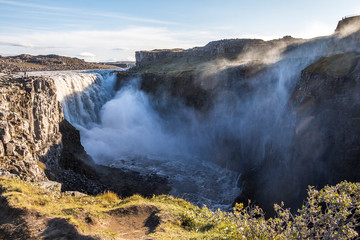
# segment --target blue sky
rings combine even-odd
[[[83,58],[89,61],[133,60],[135,50],[148,50],[158,48],[187,48],[204,45],[210,41],[229,38],[260,38],[268,40],[286,35],[297,37],[308,38],[331,34],[334,30],[339,19],[347,15],[360,14],[360,0],[303,0],[299,1],[281,0],[188,0],[146,0],[119,1],[111,0],[95,1],[59,0],[0,0],[0,55],[15,55],[23,53],[34,54],[48,54],[52,53],[69,56]]]

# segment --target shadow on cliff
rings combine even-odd
[[[50,170],[46,172],[50,179],[53,178],[62,184],[62,191],[79,191],[88,194],[95,195],[107,191],[112,191],[123,197],[127,197],[136,194],[149,197],[155,194],[166,194],[170,189],[166,179],[153,174],[142,176],[138,172],[109,167],[95,164],[91,158],[86,152],[80,142],[80,132],[65,119],[60,124],[60,131],[62,135],[62,148],[61,157],[58,162],[59,168]]]
[[[360,154],[359,147],[358,107],[359,97],[356,93],[357,85],[347,83],[348,77],[337,79],[339,86],[331,85],[334,79],[329,78],[324,84],[331,87],[327,89],[316,88],[323,91],[318,94],[317,104],[302,116],[295,113],[306,109],[306,104],[299,106],[292,102],[291,96],[307,86],[296,86],[296,82],[301,81],[301,71],[309,65],[323,57],[336,53],[357,50],[359,33],[343,38],[335,36],[313,39],[302,44],[291,46],[285,50],[283,59],[265,67],[258,65],[246,67],[229,67],[198,83],[204,84],[208,81],[218,84],[203,90],[203,100],[197,96],[202,91],[188,91],[186,86],[194,85],[196,77],[194,72],[168,76],[164,73],[149,73],[137,74],[142,78],[141,89],[152,95],[155,104],[166,102],[157,109],[166,110],[172,114],[182,111],[181,106],[172,103],[181,99],[187,107],[191,107],[201,111],[212,111],[214,107],[218,107],[214,115],[202,115],[203,119],[210,117],[210,124],[203,120],[195,131],[207,125],[208,129],[200,133],[213,137],[211,146],[204,149],[211,154],[205,155],[221,166],[237,171],[242,174],[237,184],[244,190],[237,200],[246,203],[250,197],[268,213],[273,213],[273,203],[282,201],[294,211],[301,205],[306,196],[306,189],[309,184],[319,188],[327,184],[335,184],[343,180],[358,181],[359,158]],[[299,97],[299,99],[305,98],[310,91]],[[201,137],[198,142],[209,140]],[[317,77],[311,80],[316,84]],[[333,66],[343,66],[343,62],[339,64]]]

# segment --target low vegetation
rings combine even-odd
[[[97,196],[73,196],[40,188],[36,183],[27,182],[17,179],[2,178],[0,181],[1,197],[7,201],[12,208],[25,209],[36,213],[40,216],[62,218],[74,226],[84,234],[92,236],[105,236],[109,239],[120,238],[121,234],[119,227],[111,228],[109,218],[118,221],[128,220],[131,214],[133,223],[136,218],[141,218],[141,225],[148,228],[144,233],[151,239],[352,239],[359,235],[356,231],[359,226],[360,208],[360,183],[342,182],[335,186],[327,186],[320,190],[309,187],[308,192],[308,197],[297,214],[292,214],[289,209],[284,209],[283,204],[275,205],[276,217],[267,219],[261,209],[250,204],[247,208],[242,204],[237,204],[233,212],[213,211],[205,206],[199,208],[183,200],[166,195],[155,196],[151,198],[146,198],[136,195],[129,198],[121,199],[115,194],[111,192],[106,192]],[[143,218],[138,214],[148,208],[148,216]],[[124,226],[123,230],[129,228],[132,223],[123,221]],[[129,234],[126,239],[133,239]],[[148,225],[150,217],[152,223]]]

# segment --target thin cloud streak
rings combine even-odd
[[[150,50],[156,48],[188,48],[196,46],[203,45],[214,37],[209,33],[204,33],[199,35],[196,31],[192,32],[176,33],[166,28],[152,27],[134,27],[116,31],[63,31],[55,32],[49,31],[39,32],[35,32],[23,34],[19,32],[15,35],[0,34],[0,38],[3,40],[0,44],[0,54],[3,55],[26,53],[31,54],[45,54],[49,53],[49,48],[48,43],[53,43],[55,47],[51,49],[51,53],[69,56],[78,56],[79,53],[90,52],[95,55],[94,60],[101,61],[115,57],[121,60],[134,60],[135,51],[140,50]],[[21,43],[17,43],[17,39],[22,39]],[[194,35],[198,35],[196,39],[192,39]]]
[[[14,43],[10,42],[0,42],[0,45],[5,46],[17,47],[24,48],[41,49],[50,49],[63,48],[65,47],[48,46],[35,46],[31,44]]]
[[[128,16],[121,14],[115,13],[95,12],[87,11],[86,13],[81,9],[68,8],[56,7],[44,5],[34,4],[21,2],[17,2],[5,0],[0,0],[0,4],[13,5],[11,6],[25,7],[46,10],[61,11],[64,13],[70,14],[75,16],[76,17],[82,16],[88,18],[89,16],[98,17],[103,17],[115,19],[119,19],[131,21],[135,22],[148,23],[166,25],[174,25],[178,23],[167,21],[163,21],[155,19]],[[41,13],[44,14],[50,14],[48,13]],[[59,12],[56,13],[59,14]]]
[[[88,14],[99,17],[105,17],[110,18],[127,20],[137,22],[150,23],[168,25],[175,25],[178,24],[174,22],[164,21],[153,19],[143,18],[133,17],[122,15],[111,13],[90,12],[89,12]]]
[[[55,7],[43,5],[27,3],[19,2],[10,1],[4,0],[0,0],[0,3],[14,6],[25,7],[34,8],[50,10],[57,10],[55,11],[62,10],[67,10],[69,9],[59,7]]]

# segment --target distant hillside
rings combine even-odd
[[[115,65],[95,63],[90,63],[85,61],[81,59],[62,56],[56,55],[42,55],[34,56],[25,54],[21,54],[23,55],[4,57],[0,56],[0,72],[5,73],[19,72],[30,71],[40,71],[63,70],[74,70],[97,69],[103,69],[120,68]]]

